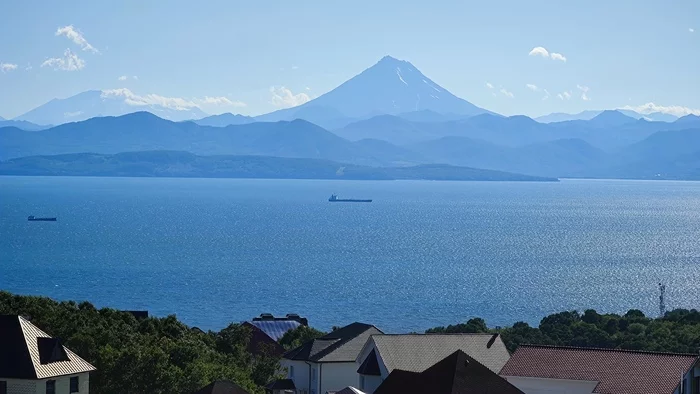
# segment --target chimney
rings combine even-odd
[[[498,337],[500,335],[497,333],[495,334],[493,334],[493,335],[489,341],[488,341],[487,345],[487,349],[490,349]]]

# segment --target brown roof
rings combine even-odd
[[[33,379],[43,379],[66,375],[76,374],[93,371],[94,367],[61,344],[59,340],[54,339],[24,318],[16,315],[0,315],[0,368],[0,378]]]
[[[593,393],[608,394],[671,394],[678,385],[682,374],[686,373],[699,359],[698,355],[636,351],[612,349],[521,345],[515,352],[500,372],[500,376],[511,376],[592,381],[599,382]]]

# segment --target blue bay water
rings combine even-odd
[[[312,325],[322,328],[358,321],[371,323],[388,332],[405,332],[461,322],[475,316],[484,317],[490,326],[511,324],[521,320],[536,324],[547,314],[564,310],[593,308],[601,312],[623,312],[634,307],[654,316],[658,313],[658,282],[664,282],[668,287],[667,307],[699,308],[700,300],[700,182],[567,180],[557,183],[274,180],[53,177],[0,177],[0,289],[22,294],[44,295],[63,300],[88,300],[99,306],[147,310],[156,315],[175,314],[189,325],[215,330],[266,312],[281,314],[293,312],[308,317]],[[327,203],[331,192],[343,197],[374,198],[371,204]],[[59,217],[57,222],[27,222],[27,215]]]

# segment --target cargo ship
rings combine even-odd
[[[28,221],[57,221],[57,218],[53,217],[36,217],[32,215],[33,216],[28,216]]]
[[[368,203],[372,202],[372,199],[340,199],[336,194],[332,194],[330,198],[327,200],[330,202],[361,202]]]

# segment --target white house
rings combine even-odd
[[[423,372],[448,356],[460,350],[470,357],[477,361],[497,375],[510,357],[508,352],[500,336],[491,334],[409,334],[387,335],[380,335],[372,335],[359,353],[357,360],[359,380],[359,389],[367,393],[373,393],[394,370],[417,373]]]
[[[62,345],[60,339],[52,338],[21,316],[13,315],[0,315],[0,394],[69,394],[74,393],[89,394],[89,372],[96,370],[93,366]]]
[[[361,323],[353,323],[321,337],[310,341],[297,348],[286,353],[281,360],[281,367],[287,371],[288,379],[292,380],[297,394],[322,394],[339,391],[349,386],[357,387],[359,382],[356,360],[360,351],[371,335],[383,333],[372,325]]]
[[[625,394],[629,393],[660,394],[700,394],[700,357],[696,354],[682,354],[591,348],[521,345],[502,369],[500,375],[526,394],[550,394],[557,393],[580,394]]]

